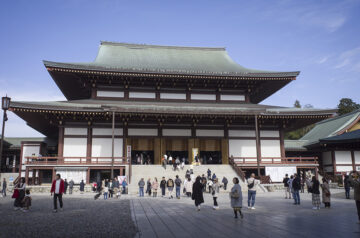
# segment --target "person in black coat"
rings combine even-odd
[[[66,194],[68,186],[67,178],[66,180],[65,178],[64,185],[64,194]]]
[[[193,185],[192,198],[195,202],[195,206],[196,206],[198,211],[200,211],[200,204],[203,203],[204,203],[203,192],[203,184],[201,182],[201,178],[199,175],[196,179],[195,183]]]
[[[344,187],[345,191],[346,199],[350,199],[350,186],[351,188],[350,184],[351,186],[350,182],[349,177],[348,175],[345,175],[344,183]]]
[[[84,192],[85,184],[83,180],[81,180],[80,185],[80,192],[83,193]]]
[[[167,182],[166,183],[165,177],[163,177],[160,183],[160,187],[162,192],[162,197],[166,196],[165,195],[165,191]]]

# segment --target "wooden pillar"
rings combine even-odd
[[[92,128],[90,127],[88,127],[87,143],[87,149],[86,156],[88,161],[86,162],[91,162],[90,158],[91,160],[92,148]]]
[[[53,167],[52,172],[52,181],[55,180],[56,172],[55,171],[55,167]]]
[[[331,152],[332,159],[333,173],[334,177],[336,173],[336,165],[335,152],[333,149]]]
[[[194,140],[196,139],[192,138],[189,138],[188,141],[188,158],[190,165],[193,161],[192,156],[192,148],[194,148]]]
[[[58,144],[58,157],[63,157],[64,140],[64,127],[62,126],[60,127],[59,128]]]
[[[28,165],[25,170],[25,184],[29,185],[28,184],[29,170],[29,169]]]
[[[280,129],[280,140],[281,156],[282,158],[286,158],[285,148],[284,143],[284,130],[282,129]]]
[[[120,170],[120,176],[125,176],[124,167],[121,167]]]
[[[162,158],[161,149],[161,138],[159,137],[155,138],[154,139],[154,164],[161,164],[161,156]]]
[[[229,164],[229,145],[228,141],[229,142],[228,138],[223,138],[221,139],[221,143],[222,159],[222,164]]]
[[[257,166],[258,176],[262,175],[260,173],[260,164],[261,156],[260,139],[260,133],[258,123],[258,117],[259,116],[255,115],[255,126],[256,142],[256,146],[257,162]]]
[[[86,183],[86,184],[90,184],[90,169],[88,166],[87,170]]]
[[[356,171],[355,160],[355,154],[354,150],[351,151],[351,155],[352,163],[353,171]]]
[[[35,185],[35,181],[36,177],[35,174],[36,176],[36,171],[38,170],[34,169],[32,171],[32,185]]]

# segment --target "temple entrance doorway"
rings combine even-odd
[[[221,143],[221,139],[201,139],[200,142],[200,162],[203,164],[222,164],[222,158]]]
[[[154,164],[154,151],[140,151],[136,150],[135,152],[134,149],[131,153],[132,160],[132,164],[142,165],[149,164]]]
[[[166,154],[168,157],[167,156],[168,160],[171,155],[172,159],[172,162],[176,162],[175,161],[178,157],[181,163],[184,158],[186,164],[188,164],[189,160],[188,159],[188,144],[187,139],[166,139]]]
[[[142,165],[149,164],[154,164],[154,139],[152,138],[129,138],[128,141],[132,148],[131,155],[131,160],[132,164]]]

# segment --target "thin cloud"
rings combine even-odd
[[[338,62],[335,67],[337,69],[343,69],[347,71],[351,71],[360,72],[360,47],[357,47],[346,51],[342,53],[338,56]]]

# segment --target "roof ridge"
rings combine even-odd
[[[104,45],[123,46],[128,47],[147,48],[159,48],[176,49],[180,49],[197,50],[216,51],[226,51],[226,48],[224,47],[205,47],[185,46],[179,46],[159,45],[146,44],[128,43],[123,42],[105,41],[100,41],[100,45]]]
[[[353,111],[352,112],[337,116],[333,117],[334,118],[329,118],[322,121],[316,123],[316,125],[326,123],[330,121],[337,120],[344,117],[357,113],[360,113],[360,109],[357,109]]]

